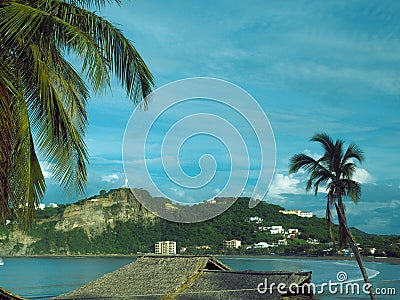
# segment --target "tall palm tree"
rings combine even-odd
[[[125,37],[119,29],[103,18],[95,14],[91,9],[99,8],[112,1],[102,0],[0,0],[0,191],[0,217],[5,218],[13,215],[18,218],[21,224],[29,225],[33,219],[35,208],[45,193],[46,185],[38,158],[39,153],[57,180],[67,192],[80,192],[84,190],[87,179],[86,165],[88,161],[88,154],[84,139],[87,123],[86,105],[89,98],[89,88],[97,95],[110,88],[110,77],[114,75],[134,103],[138,103],[150,93],[154,84],[152,76],[145,63],[130,41]],[[75,69],[71,61],[80,61],[81,65],[80,73]]]
[[[350,144],[345,151],[344,146],[344,142],[340,140],[333,141],[331,137],[324,133],[315,134],[310,140],[320,143],[324,150],[322,158],[316,159],[304,154],[297,154],[291,157],[289,164],[289,173],[294,173],[302,169],[310,174],[306,187],[306,191],[314,190],[316,196],[320,187],[326,188],[327,192],[326,217],[328,227],[331,239],[335,246],[334,237],[332,231],[332,209],[335,208],[338,217],[339,225],[339,248],[342,249],[346,241],[351,248],[357,261],[365,282],[369,284],[369,279],[353,236],[348,228],[345,211],[345,206],[343,201],[345,197],[350,197],[354,203],[358,204],[361,194],[361,187],[359,183],[353,179],[357,167],[354,161],[362,163],[364,158],[362,150],[355,144]],[[375,299],[371,284],[369,290],[371,299]]]

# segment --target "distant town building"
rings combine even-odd
[[[100,200],[98,198],[94,198],[89,200],[91,202],[97,202]]]
[[[56,208],[58,207],[58,204],[54,203],[49,203],[49,207]]]
[[[310,238],[308,240],[307,238],[307,243],[311,244],[316,245],[320,244],[319,240]]]
[[[263,231],[267,231],[267,227],[265,226],[259,226],[258,229],[258,231],[262,232]]]
[[[280,234],[284,233],[284,231],[283,227],[279,225],[280,226],[273,226],[267,227],[270,231],[271,234]]]
[[[43,210],[44,210],[45,206],[45,204],[44,203],[40,203],[38,206],[38,209]]]
[[[174,255],[176,254],[176,242],[174,241],[161,241],[156,243],[155,244],[155,254]]]
[[[200,246],[196,246],[193,248],[198,249],[204,249],[208,250],[212,248],[211,247],[210,245],[202,245]]]
[[[343,249],[342,251],[342,255],[345,256],[349,256],[353,257],[354,255],[353,251],[350,249]]]
[[[298,216],[307,218],[311,218],[313,217],[313,213],[311,212],[301,212]]]
[[[291,228],[289,229],[288,230],[288,234],[298,234],[299,232],[300,231],[296,228]]]
[[[266,242],[261,242],[254,244],[251,248],[264,248],[275,247],[278,245],[273,244],[269,244]],[[247,247],[249,248],[251,247]]]
[[[278,245],[287,245],[287,240],[285,239],[280,239],[282,240],[278,240]]]
[[[223,243],[224,248],[237,248],[241,247],[241,241],[239,240],[234,239],[232,240],[225,240]]]
[[[256,222],[254,223],[259,224],[263,222],[263,219],[257,216],[253,216],[255,217],[250,217],[249,220],[251,222]]]
[[[313,213],[311,212],[304,212],[300,210],[288,210],[290,211],[283,210],[278,211],[283,214],[296,215],[300,217],[304,217],[309,218],[313,217]]]

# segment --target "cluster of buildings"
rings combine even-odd
[[[298,236],[300,233],[298,228],[290,228],[286,230],[280,225],[275,225],[273,226],[259,226],[256,232],[259,231],[257,232],[269,231],[271,235],[276,235],[278,234],[287,235],[287,238],[295,238],[297,234]]]
[[[271,235],[281,234],[285,234],[288,235],[287,238],[293,238],[297,235],[300,234],[299,229],[295,228],[290,228],[286,230],[280,225],[275,225],[271,226],[258,226],[257,230],[254,231],[257,232],[269,231]],[[264,220],[261,218],[257,216],[253,216],[248,218],[249,222],[252,222],[256,224],[261,224]]]
[[[278,240],[278,243],[269,244],[266,242],[260,242],[246,247],[246,249],[255,248],[264,248],[277,247],[280,245],[287,245],[287,243],[286,239],[281,239],[283,240]],[[239,249],[242,245],[241,241],[239,240],[234,239],[230,240],[225,240],[223,243],[223,244],[224,249],[231,248]]]
[[[283,210],[278,211],[283,214],[296,215],[300,217],[306,218],[310,218],[313,217],[313,213],[311,212],[304,212],[300,210],[288,210],[290,211]]]
[[[155,254],[164,255],[174,255],[177,253],[176,248],[176,241],[160,241],[155,244]],[[265,248],[276,247],[280,245],[287,245],[286,239],[281,239],[283,240],[278,240],[278,243],[269,244],[265,242],[260,242],[255,244],[251,246],[247,246],[246,249],[255,248]],[[235,239],[227,240],[223,241],[223,249],[238,249],[242,247],[242,241]],[[210,249],[210,246],[206,245],[204,246],[197,246],[196,249]],[[183,247],[180,252],[184,252],[187,248]]]
[[[164,255],[177,255],[176,241],[160,241],[155,243],[155,254]],[[263,249],[276,247],[281,246],[285,246],[288,244],[286,238],[280,239],[275,243],[270,244],[266,242],[259,242],[252,245],[247,245],[245,249]],[[223,249],[238,249],[242,247],[242,241],[235,239],[223,241]],[[345,249],[341,252],[343,256],[354,256],[353,251],[349,249]],[[321,243],[318,240],[309,238],[307,241],[310,244],[317,245]],[[211,246],[207,245],[200,246],[196,246],[195,249],[211,249]],[[370,254],[375,254],[376,248],[372,248],[368,250]],[[330,247],[329,249],[323,250],[323,252],[329,253],[333,250]],[[180,254],[186,251],[185,247],[180,248]],[[363,250],[360,247],[359,250]],[[359,244],[356,245],[359,246]]]

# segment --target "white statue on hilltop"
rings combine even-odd
[[[124,188],[128,188],[129,187],[128,183],[128,179],[126,177],[125,180]]]

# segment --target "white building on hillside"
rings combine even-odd
[[[279,225],[280,226],[272,226],[267,228],[269,229],[271,234],[280,234],[284,233],[284,231],[283,227]]]
[[[297,216],[308,218],[312,218],[313,217],[313,213],[311,212],[299,212],[301,213]]]
[[[250,217],[249,220],[251,222],[256,222],[254,223],[259,224],[263,222],[263,219],[257,216],[253,216],[255,217]]]
[[[234,239],[232,240],[225,240],[223,243],[223,247],[226,248],[240,248],[241,246],[241,241],[239,240]]]
[[[162,241],[155,243],[155,254],[171,255],[175,255],[176,253],[176,242],[174,241]]]
[[[247,249],[252,248],[264,248],[277,247],[277,245],[273,244],[269,244],[266,242],[259,242],[250,247],[247,247]]]
[[[283,210],[278,211],[283,214],[296,215],[300,217],[304,217],[309,218],[313,217],[313,213],[311,212],[304,212],[300,210],[288,210],[290,211]]]

